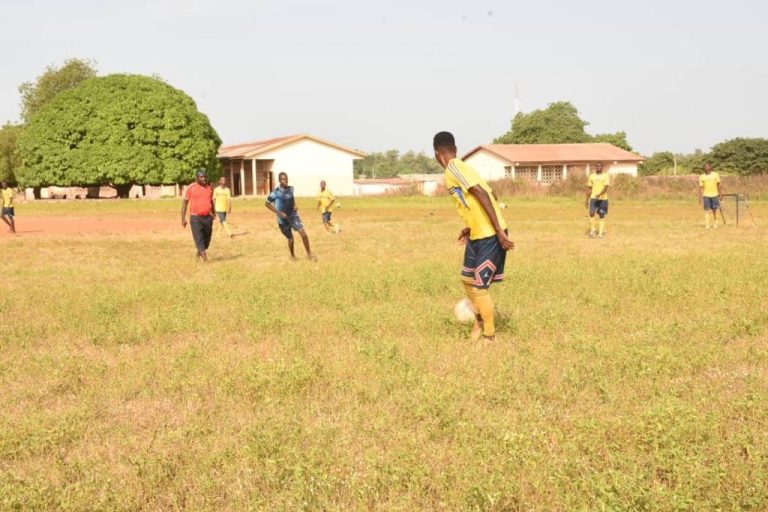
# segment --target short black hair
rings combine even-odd
[[[456,145],[454,136],[449,132],[445,131],[441,131],[436,134],[433,139],[433,145],[434,149],[448,148],[449,149],[455,149]]]
[[[280,172],[278,175],[278,179],[281,176],[286,176],[287,178],[287,173],[285,172]]]

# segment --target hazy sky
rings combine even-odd
[[[445,128],[456,133],[461,151],[486,142],[507,130],[513,111],[515,82],[519,83],[521,111],[526,112],[563,99],[575,103],[591,133],[626,130],[630,143],[642,154],[668,149],[687,152],[738,136],[768,136],[768,29],[768,2],[739,0],[553,1],[524,2],[491,0],[460,1],[268,0],[66,1],[0,0],[0,122],[19,119],[18,85],[39,75],[45,67],[73,57],[95,59],[100,74],[119,72],[157,74],[192,96],[226,143],[306,132],[366,151],[397,149],[430,150],[432,134]]]

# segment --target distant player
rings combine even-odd
[[[213,192],[207,181],[205,169],[196,171],[196,182],[188,186],[182,203],[181,216],[182,227],[187,228],[186,213],[189,205],[190,217],[190,226],[193,238],[197,251],[197,258],[207,263],[207,252],[211,241],[214,211]]]
[[[710,220],[713,228],[717,229],[717,213],[720,209],[720,201],[721,195],[720,178],[718,172],[712,172],[712,167],[710,163],[704,164],[704,174],[700,175],[699,182],[699,204],[703,204],[706,230],[710,228]]]
[[[213,198],[215,207],[215,211],[221,226],[230,238],[233,236],[226,218],[231,212],[232,203],[231,198],[231,192],[227,184],[227,179],[223,176],[219,180],[219,185],[213,190]]]
[[[586,186],[586,205],[589,209],[590,225],[589,237],[593,239],[596,235],[603,239],[605,233],[605,218],[608,212],[608,190],[610,186],[610,179],[608,174],[603,172],[603,166],[601,162],[597,162],[595,166],[595,172],[589,176]],[[596,224],[595,213],[599,218],[599,226]]]
[[[472,330],[472,340],[495,340],[494,305],[488,290],[491,284],[503,280],[506,252],[514,247],[514,243],[507,237],[507,225],[501,214],[497,200],[491,189],[475,170],[457,157],[457,149],[453,135],[448,132],[439,132],[434,136],[433,143],[436,159],[445,170],[444,178],[446,187],[455,200],[459,215],[463,218],[466,227],[459,232],[458,242],[465,244],[465,252],[461,278],[467,295],[477,312],[476,320]]]
[[[317,197],[317,208],[322,214],[322,221],[324,226],[328,232],[332,232],[339,233],[341,227],[337,224],[334,224],[331,219],[332,214],[336,201],[334,196],[326,187],[326,183],[324,180],[320,182],[320,191]]]
[[[2,182],[2,209],[0,213],[3,222],[9,226],[9,232],[16,233],[15,222],[15,212],[13,204],[15,194],[15,190],[8,186],[7,182]]]
[[[287,239],[291,260],[296,260],[294,249],[294,240],[292,230],[297,231],[300,235],[308,258],[313,261],[317,261],[316,257],[311,251],[308,237],[304,229],[296,207],[293,187],[288,185],[288,176],[284,171],[278,174],[279,182],[279,186],[274,189],[268,196],[265,206],[276,214],[279,229]]]

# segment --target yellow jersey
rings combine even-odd
[[[501,229],[506,229],[507,225],[501,213],[496,199],[491,189],[485,180],[481,178],[477,171],[458,158],[454,158],[448,164],[445,170],[444,178],[446,187],[455,200],[459,215],[464,219],[466,226],[470,228],[470,239],[475,240],[495,236],[496,232],[482,205],[474,195],[468,191],[471,187],[478,186],[487,192],[489,196]]]
[[[599,174],[594,173],[589,176],[587,183],[587,187],[591,187],[591,193],[590,198],[595,199],[608,200],[608,195],[606,191],[598,197],[598,194],[606,187],[610,186],[610,179],[607,173],[604,172]]]
[[[323,212],[332,212],[333,208],[332,204],[335,200],[334,196],[326,187],[326,189],[318,193],[317,199]]]
[[[15,194],[14,190],[9,187],[2,190],[2,208],[9,208],[13,206],[13,202]]]
[[[700,175],[699,180],[699,187],[704,188],[702,193],[703,197],[719,197],[718,186],[720,182],[720,178],[718,172],[711,172],[708,174],[704,174]]]
[[[219,186],[214,189],[213,193],[214,205],[216,212],[226,212],[229,210],[231,202],[231,193],[228,187]]]

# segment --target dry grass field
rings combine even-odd
[[[461,292],[458,277],[462,251],[454,241],[461,224],[448,198],[347,199],[335,215],[344,232],[337,236],[324,233],[311,201],[300,201],[300,212],[320,262],[289,262],[284,241],[261,201],[236,201],[232,219],[239,237],[214,236],[210,265],[196,264],[190,233],[180,227],[176,200],[39,203],[17,205],[19,236],[0,235],[0,510],[533,510],[767,510],[768,504],[768,204],[752,205],[760,228],[749,224],[705,231],[696,201],[612,201],[606,240],[588,240],[581,200],[503,198],[516,248],[508,259],[507,280],[492,289],[500,318],[497,342],[475,345],[450,313]]]

